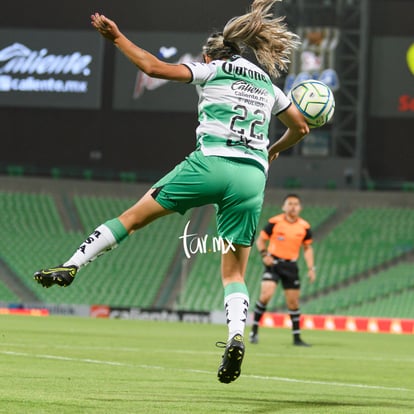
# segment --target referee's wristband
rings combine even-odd
[[[310,271],[312,271],[310,270],[315,271],[316,270],[316,266],[313,266],[307,269]]]

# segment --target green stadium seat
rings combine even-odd
[[[25,170],[23,166],[17,165],[8,165],[6,169],[8,174],[11,176],[23,176]]]
[[[364,314],[363,309],[367,308],[376,315],[393,316],[401,317],[395,309],[389,315],[385,315],[384,308],[384,303],[388,304],[389,298],[397,297],[403,293],[411,296],[411,303],[414,303],[414,266],[411,264],[401,264],[387,270],[355,283],[309,302],[303,306],[304,311],[311,313],[349,314],[356,315],[360,312],[362,312],[360,316],[369,316]],[[411,313],[405,310],[403,315],[411,314],[414,318],[414,309],[411,309]],[[387,304],[387,311],[391,307]]]
[[[299,178],[295,177],[288,177],[290,178],[286,178],[284,185],[285,188],[290,189],[297,189],[302,187],[302,184]]]
[[[45,303],[104,304],[119,306],[152,307],[161,291],[176,256],[182,249],[179,237],[190,216],[171,215],[142,230],[126,240],[118,251],[103,257],[93,264],[84,268],[69,289],[44,289],[32,281],[33,270],[65,261],[78,245],[99,224],[118,215],[137,200],[117,197],[74,196],[68,205],[75,208],[69,212],[77,217],[82,230],[66,230],[52,194],[31,194],[15,192],[0,192],[0,232],[8,236],[0,238],[0,257],[28,289],[32,290]],[[364,272],[414,249],[414,212],[408,208],[357,208],[344,220],[340,222],[323,238],[317,238],[315,249],[318,276],[316,284],[308,284],[303,257],[299,262],[302,279],[303,313],[323,313],[409,317],[412,313],[414,278],[411,264],[394,266],[387,270],[343,288],[343,284]],[[194,255],[187,276],[181,280],[183,285],[176,308],[192,310],[223,310],[223,292],[220,275],[220,252]],[[263,269],[260,256],[253,250],[246,274],[246,281],[252,302],[256,300],[259,294],[261,276]],[[311,224],[316,236],[318,227],[335,214],[336,207],[306,206],[302,214]],[[264,204],[259,229],[264,226],[268,218],[280,211],[280,205]],[[285,308],[283,290],[279,288],[268,309]],[[0,284],[0,300],[16,302],[16,298]],[[217,233],[213,216],[206,230],[211,237]],[[179,267],[174,266],[175,277],[182,278]],[[319,294],[332,289],[330,294]]]
[[[86,169],[82,171],[82,175],[85,180],[91,180],[93,176],[93,170],[89,169]]]
[[[50,173],[53,179],[58,179],[62,177],[62,170],[60,168],[56,167],[52,168],[51,167]]]
[[[119,176],[122,182],[136,182],[137,180],[137,174],[134,172],[121,172],[120,171]]]
[[[19,298],[2,282],[0,280],[0,302],[9,303],[17,303],[19,302]]]

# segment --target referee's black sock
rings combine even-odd
[[[301,335],[300,326],[300,317],[301,315],[299,307],[298,309],[293,310],[289,309],[288,313],[289,313],[291,319],[292,325],[292,333],[295,341],[296,340],[300,340],[300,333]]]
[[[255,305],[254,312],[254,318],[252,327],[252,331],[254,335],[256,335],[258,331],[258,328],[260,320],[263,314],[266,310],[266,305],[262,303],[259,301],[257,301]]]

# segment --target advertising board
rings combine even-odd
[[[103,45],[103,40],[92,31],[75,31],[12,29],[0,29],[0,106],[19,107],[83,108],[99,108],[101,100],[101,88]]]

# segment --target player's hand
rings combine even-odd
[[[269,164],[273,161],[277,159],[279,155],[279,152],[277,152],[271,155],[269,154],[268,160]]]
[[[113,41],[121,35],[121,33],[117,26],[113,21],[98,13],[91,14],[91,23],[94,28],[104,37],[112,41]]]
[[[264,265],[268,267],[273,266],[274,262],[274,260],[273,256],[269,255],[265,255],[265,257],[264,255],[262,259],[264,264]]]
[[[313,268],[312,268],[308,270],[308,274],[309,280],[312,284],[315,281],[316,277],[315,269]]]

